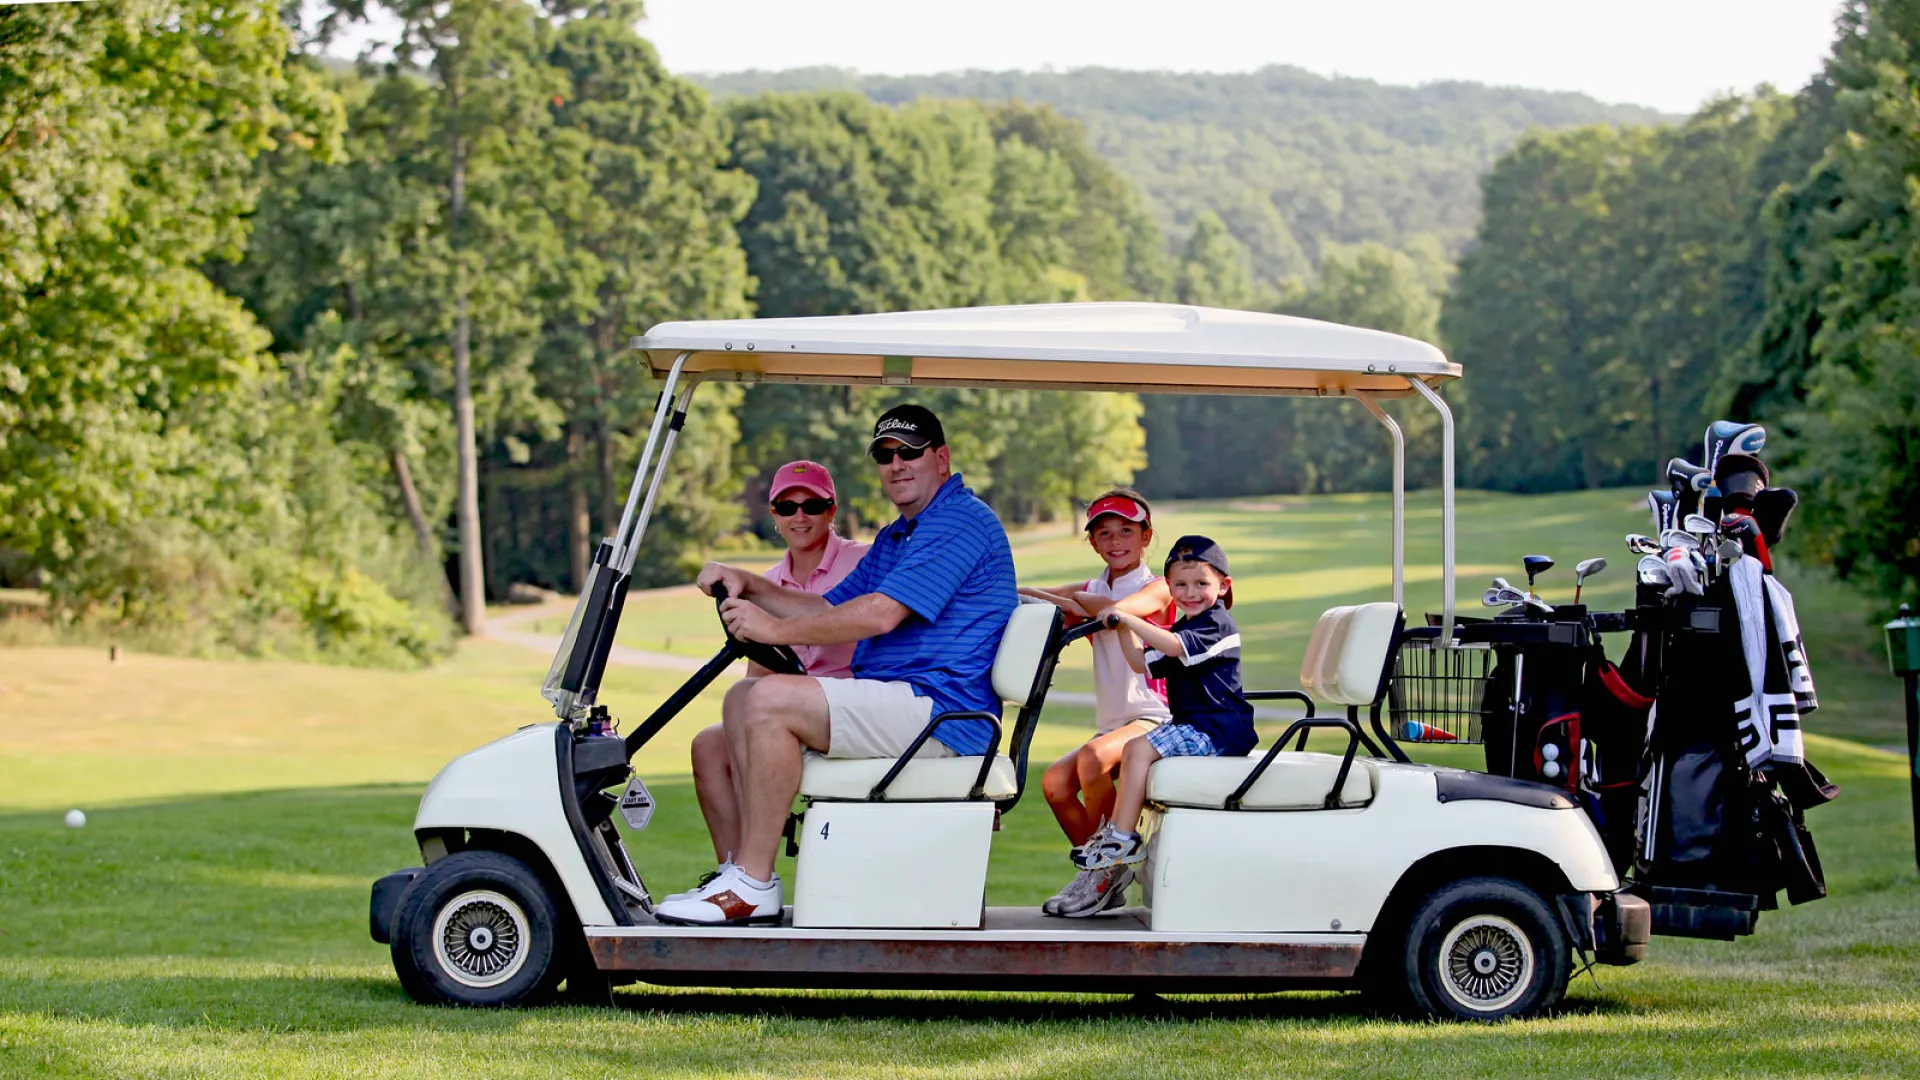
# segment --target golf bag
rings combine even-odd
[[[1638,678],[1657,688],[1648,739],[1635,875],[1638,882],[1663,888],[1753,894],[1765,908],[1782,888],[1796,904],[1826,895],[1818,854],[1804,822],[1804,811],[1834,798],[1839,791],[1805,760],[1799,737],[1799,715],[1816,704],[1787,592],[1745,559],[1696,596],[1680,594],[1662,608],[1657,642],[1636,640],[1629,656],[1642,664]]]

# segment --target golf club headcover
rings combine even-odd
[[[1713,471],[1676,457],[1667,462],[1666,477],[1679,505],[1679,515],[1697,512],[1701,495],[1713,481]]]
[[[1736,510],[1728,513],[1721,521],[1721,529],[1729,537],[1737,540],[1745,554],[1759,560],[1763,568],[1770,572],[1772,568],[1768,545],[1759,522],[1748,511]]]
[[[1669,584],[1665,595],[1672,598],[1683,592],[1699,595],[1703,595],[1706,568],[1704,559],[1697,549],[1682,547],[1675,547],[1668,550],[1664,556]]]
[[[1769,488],[1761,490],[1755,497],[1752,514],[1759,524],[1766,543],[1770,546],[1778,545],[1781,541],[1786,523],[1798,502],[1797,493],[1790,488]]]
[[[1728,453],[1755,455],[1765,446],[1766,432],[1761,425],[1722,420],[1711,424],[1707,430],[1703,442],[1703,463],[1708,470],[1714,469],[1722,456]]]
[[[1672,491],[1651,491],[1648,495],[1648,505],[1652,514],[1655,536],[1675,527],[1681,516],[1678,511],[1678,501]]]

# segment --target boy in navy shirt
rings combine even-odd
[[[1257,744],[1251,705],[1241,695],[1239,629],[1228,612],[1232,599],[1228,562],[1221,548],[1206,536],[1188,535],[1175,542],[1166,560],[1165,574],[1181,618],[1166,630],[1133,615],[1112,609],[1104,618],[1110,626],[1126,628],[1120,636],[1131,667],[1166,680],[1172,721],[1129,743],[1123,755],[1115,819],[1084,845],[1075,861],[1085,869],[1117,868],[1130,879],[1133,865],[1145,859],[1145,847],[1136,829],[1146,798],[1148,770],[1155,761],[1168,756],[1242,756]],[[1117,897],[1122,889],[1110,887],[1104,892]]]

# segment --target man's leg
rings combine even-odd
[[[751,879],[770,880],[785,822],[799,788],[804,749],[827,751],[830,737],[829,712],[826,696],[817,679],[804,676],[773,675],[757,680],[747,692],[736,739],[732,740],[743,766],[736,774],[742,793],[739,847],[734,858]]]
[[[717,863],[726,862],[737,848],[739,840],[739,804],[733,769],[731,752],[723,725],[713,725],[700,731],[693,739],[691,753],[696,795],[710,835]]]

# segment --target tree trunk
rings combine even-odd
[[[458,468],[456,513],[459,547],[460,592],[464,631],[472,637],[484,631],[485,613],[484,566],[479,505],[477,452],[470,355],[471,316],[463,266],[455,265],[455,315],[451,338],[454,379],[454,404]],[[465,202],[464,139],[457,133],[452,140],[449,227],[453,234],[456,260],[459,252],[458,235]]]
[[[462,609],[446,576],[439,546],[434,537],[412,476],[408,459],[404,451],[396,447],[390,451],[390,462],[403,503],[425,565],[429,568],[437,584],[446,610],[457,617]]]
[[[590,500],[582,464],[585,440],[580,431],[574,430],[569,435],[567,444],[569,508],[567,517],[571,575],[571,581],[576,592],[584,591],[592,552]]]

